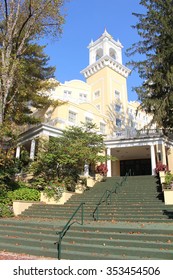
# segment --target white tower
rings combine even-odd
[[[106,56],[111,58],[118,62],[118,63],[122,64],[122,49],[123,47],[119,41],[115,41],[109,33],[105,30],[101,37],[97,40],[94,43],[92,40],[88,47],[89,49],[89,65],[93,64],[101,58]]]
[[[115,41],[109,33],[105,29],[104,33],[101,36],[101,37],[94,42],[92,40],[88,47],[89,51],[89,65],[83,70],[81,72],[85,77],[87,79],[94,74],[105,67],[109,67],[110,68],[124,77],[127,78],[130,72],[130,70],[122,64],[122,50],[123,46],[122,45],[119,41]]]
[[[123,46],[119,41],[115,41],[109,33],[105,30],[103,34],[95,41],[90,43],[88,47],[89,51],[89,64],[81,73],[85,76],[87,84],[91,87],[91,101],[94,106],[104,115],[110,119],[109,124],[110,130],[114,133],[115,128],[119,129],[125,127],[126,118],[128,101],[127,92],[127,78],[130,72],[128,68],[123,65],[122,60],[122,50]]]

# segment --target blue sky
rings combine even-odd
[[[131,27],[138,20],[132,14],[132,12],[139,12],[143,11],[143,7],[139,4],[140,0],[70,0],[65,6],[67,15],[65,24],[63,27],[63,33],[61,38],[56,41],[47,41],[46,53],[50,56],[50,63],[52,66],[56,66],[56,70],[55,75],[58,81],[63,82],[74,79],[80,79],[86,81],[80,71],[88,66],[89,56],[87,47],[92,39],[95,41],[97,39],[101,36],[105,29],[112,35],[115,40],[119,39],[124,47],[123,52],[123,64],[127,63],[129,59],[125,54],[126,49],[131,46],[131,44],[139,40],[136,30]],[[137,96],[135,92],[132,91],[132,87],[140,84],[141,82],[137,73],[133,72],[130,76],[127,81],[129,100],[136,100]]]

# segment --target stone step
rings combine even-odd
[[[102,212],[105,211],[105,213],[110,213],[108,212],[115,213],[119,213],[123,212],[130,213],[152,213],[150,214],[158,213],[167,214],[165,213],[173,214],[173,212],[172,208],[166,207],[164,209],[160,207],[153,207],[155,206],[150,207],[142,206],[138,205],[134,207],[125,207],[121,206],[117,207],[116,205],[101,205],[97,208]],[[72,208],[67,208],[63,207],[65,208],[49,208],[35,209],[31,208],[26,210],[21,216],[33,213],[43,214],[53,214],[62,213],[66,214],[73,213],[74,210],[76,210],[76,207]],[[85,205],[84,209],[84,213],[93,212],[96,208],[96,206],[92,206]]]
[[[172,259],[173,253],[172,247],[173,235],[170,235],[170,229],[158,229],[153,228],[151,229],[127,226],[124,228],[115,224],[107,226],[103,225],[101,226],[96,223],[95,227],[93,223],[89,225],[72,227],[67,233],[62,243],[62,258],[67,259],[144,259]],[[54,258],[57,258],[57,250],[55,242],[58,240],[58,236],[52,231],[48,239],[48,235],[43,228],[44,223],[40,223],[40,228],[38,228],[36,223],[27,224],[23,221],[17,221],[14,223],[17,230],[12,232],[6,236],[1,236],[0,241],[0,249],[15,252]],[[27,227],[32,231],[34,227],[37,233],[29,232],[24,234],[21,230]],[[49,230],[49,223],[45,223],[46,230]],[[42,227],[43,234],[39,235],[39,231]],[[10,221],[12,227],[12,220],[11,222]],[[154,241],[155,238],[156,244]]]
[[[90,238],[90,243],[96,243],[101,244],[104,242],[110,242],[108,243],[117,242],[125,242],[123,243],[132,242],[138,244],[138,242],[148,243],[153,244],[154,247],[158,247],[158,244],[165,244],[166,246],[173,247],[173,235],[164,234],[164,233],[160,234],[144,233],[138,229],[132,231],[130,228],[128,232],[114,232],[99,232],[99,230],[91,231],[83,231],[81,226],[81,230],[71,228],[67,235],[62,239],[67,242],[73,240],[77,242],[79,238],[81,243],[86,243],[86,238]],[[4,238],[8,238],[12,237],[17,239],[22,238],[30,238],[38,240],[48,240],[54,243],[58,237],[55,233],[55,229],[51,231],[47,229],[43,229],[41,231],[36,228],[29,232],[27,228],[18,227],[20,228],[10,226],[5,228],[5,230],[8,230],[8,234],[0,227],[0,235]]]
[[[133,259],[138,260],[146,259],[146,258],[147,257],[139,257],[137,253],[136,251],[136,255],[123,255],[115,254],[111,255],[104,252],[103,254],[95,252],[91,254],[91,252],[77,251],[74,248],[74,252],[73,250],[64,250],[62,247],[62,259],[71,260],[127,260],[125,259],[130,260],[130,259],[135,260]],[[40,249],[40,247],[22,246],[16,246],[12,244],[10,244],[6,247],[6,251],[22,254],[24,253],[40,257],[45,257],[55,259],[57,259],[58,255],[57,251],[49,249],[44,250],[46,249],[44,248]],[[4,250],[4,244],[0,244],[0,250]],[[165,255],[165,258],[162,255],[160,259],[163,259],[167,259]],[[159,259],[159,255],[157,258],[157,254],[156,252],[156,256],[154,259]],[[150,258],[148,256],[147,259],[153,259],[154,258]]]
[[[161,223],[163,222],[170,223],[173,221],[167,216],[161,217],[160,215],[156,216],[149,217],[139,216],[131,216],[123,215],[125,216],[119,215],[120,216],[110,215],[103,215],[99,214],[99,222],[100,220],[107,221],[114,221],[121,222],[119,221],[132,222],[151,223]],[[57,221],[57,224],[59,221],[63,221],[65,218],[68,222],[68,219],[71,217],[67,216],[63,216],[65,217],[60,216],[56,216],[52,217],[50,216],[42,217],[38,215],[31,215],[31,218],[40,218],[44,219]],[[85,217],[85,221],[93,221],[94,217],[96,219],[97,219],[97,215],[93,216],[92,214]],[[79,220],[79,222],[81,221],[81,217],[76,217],[76,220]]]
[[[81,220],[81,211],[75,216],[72,222],[73,224],[65,235],[62,244],[62,258],[65,259],[85,260],[90,259],[110,259],[114,260],[129,259],[162,259],[173,259],[173,206],[165,206],[161,198],[162,194],[159,188],[156,184],[156,178],[149,176],[140,176],[136,177],[129,177],[124,185],[119,188],[117,194],[112,194],[112,204],[106,206],[105,202],[99,206],[99,220],[94,222],[93,212],[106,189],[114,190],[117,186],[116,181],[123,178],[108,178],[106,182],[96,183],[96,185],[82,194],[75,194],[63,205],[49,205],[43,204],[30,206],[20,217],[11,219],[0,219],[0,249],[16,252],[27,253],[38,256],[57,258],[57,247],[58,235],[55,233],[62,229],[81,202],[85,202],[84,211],[84,225],[77,225]]]

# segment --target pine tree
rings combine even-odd
[[[138,34],[141,38],[139,42],[133,44],[129,50],[127,50],[127,54],[130,56],[137,54],[141,55],[142,60],[138,61],[132,60],[130,63],[133,67],[137,69],[140,77],[143,81],[141,86],[135,88],[141,102],[141,108],[147,112],[153,115],[153,122],[164,129],[173,127],[173,0],[141,0],[140,3],[144,9],[144,14],[134,13],[132,14],[138,18],[138,23],[132,27],[137,30]]]
[[[49,90],[58,84],[54,80],[54,74],[55,68],[47,65],[49,59],[43,51],[45,47],[35,44],[27,43],[26,50],[23,55],[19,58],[19,62],[18,71],[16,71],[15,77],[7,98],[7,103],[5,107],[3,119],[4,120],[3,125],[5,124],[14,123],[18,125],[27,124],[33,124],[39,122],[39,119],[33,116],[32,109],[40,108],[46,108],[55,103],[50,99]],[[58,104],[56,101],[56,105]]]

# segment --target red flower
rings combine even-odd
[[[108,169],[106,165],[102,163],[103,164],[98,165],[96,168],[96,172],[102,175],[106,175],[108,171]]]
[[[164,172],[168,171],[168,169],[167,165],[165,165],[161,162],[158,162],[155,169],[156,174],[158,174],[160,170],[161,171],[166,171]]]

